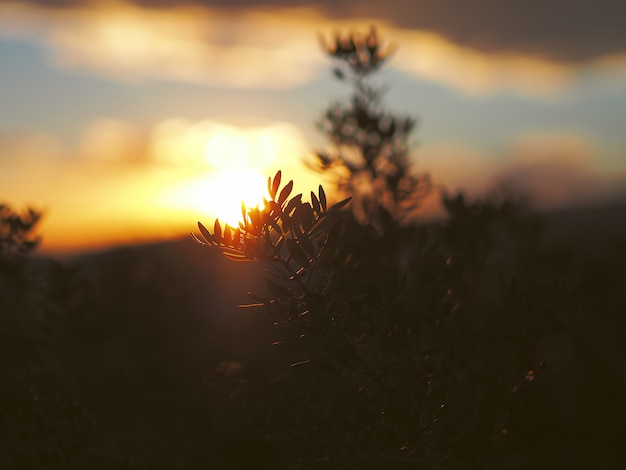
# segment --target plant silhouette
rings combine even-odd
[[[384,109],[382,102],[384,89],[373,84],[369,78],[389,60],[395,46],[383,44],[375,28],[371,27],[367,33],[336,34],[331,41],[321,38],[324,47],[330,58],[338,63],[333,70],[335,77],[342,82],[347,82],[354,90],[348,102],[335,101],[327,108],[318,124],[318,128],[326,134],[332,144],[332,150],[317,152],[312,166],[321,172],[333,174],[339,189],[354,197],[352,206],[357,219],[382,229],[383,219],[393,216],[399,221],[408,220],[432,186],[428,174],[418,174],[413,170],[410,138],[416,123],[412,117],[396,115]]]
[[[326,210],[324,189],[311,194],[311,202],[303,202],[301,194],[289,199],[292,181],[281,187],[281,172],[267,181],[270,198],[263,209],[242,209],[243,221],[236,230],[216,223],[212,232],[200,224],[196,242],[220,248],[229,258],[261,261],[267,265],[266,294],[254,293],[249,307],[263,308],[286,340],[275,341],[272,347],[290,357],[291,365],[268,384],[268,390],[248,395],[245,403],[255,430],[279,447],[284,464],[293,468],[536,468],[567,465],[567,455],[575,450],[577,443],[567,431],[567,417],[554,415],[556,389],[563,392],[552,378],[562,367],[554,357],[576,332],[586,314],[576,306],[578,278],[569,273],[566,253],[556,265],[549,260],[557,252],[542,241],[543,220],[514,198],[491,195],[470,201],[462,194],[442,194],[447,219],[427,225],[410,224],[409,215],[430,188],[430,178],[413,173],[407,137],[415,124],[411,118],[394,116],[380,110],[380,91],[365,82],[389,57],[373,28],[366,34],[337,35],[326,50],[345,67],[333,70],[340,80],[349,80],[356,90],[349,104],[333,103],[319,124],[335,145],[334,153],[317,153],[317,170],[335,173],[338,189],[352,197],[353,214],[341,208],[348,200]],[[588,444],[597,442],[590,431],[577,427]],[[616,454],[611,451],[601,460],[613,463]],[[594,461],[586,454],[585,465]]]

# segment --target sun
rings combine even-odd
[[[186,160],[196,170],[192,178],[188,175],[175,185],[162,192],[159,198],[160,205],[193,213],[200,217],[217,218],[223,223],[236,227],[242,219],[241,202],[248,207],[261,207],[265,198],[269,197],[267,190],[267,175],[276,157],[277,151],[276,135],[269,130],[246,131],[235,127],[213,123],[201,123],[191,126],[185,126],[177,122],[165,127],[166,135],[162,136],[163,145],[157,148],[163,152],[162,159],[178,168]]]
[[[267,196],[267,185],[265,177],[253,171],[243,169],[239,170],[234,169],[219,172],[208,178],[206,182],[206,201],[212,215],[221,221],[233,227],[237,227],[242,218],[241,206],[242,202],[248,207],[263,207],[263,198]]]
[[[156,172],[147,179],[142,194],[153,192],[150,197],[152,213],[160,222],[163,218],[185,227],[198,221],[208,226],[217,218],[222,223],[236,228],[242,220],[241,202],[249,208],[263,206],[265,200],[270,198],[267,187],[267,178],[282,169],[284,175],[298,176],[294,191],[317,186],[317,177],[308,173],[297,156],[305,153],[304,139],[296,127],[290,124],[273,122],[260,127],[240,127],[206,120],[193,122],[178,118],[163,122],[154,132],[152,150],[155,161],[160,163]]]

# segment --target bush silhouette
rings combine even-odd
[[[337,148],[334,153],[317,153],[319,171],[338,171],[337,188],[351,197],[355,215],[343,208],[347,200],[327,209],[322,187],[305,203],[301,194],[289,199],[292,181],[281,187],[281,172],[268,180],[269,198],[262,209],[242,209],[243,222],[235,229],[216,223],[212,232],[199,223],[198,243],[218,247],[230,258],[261,261],[267,265],[266,294],[252,293],[253,303],[244,306],[263,308],[286,340],[275,341],[273,347],[292,358],[290,366],[271,381],[267,391],[247,396],[250,416],[256,430],[278,445],[285,463],[293,468],[550,468],[573,464],[580,437],[588,447],[600,445],[590,430],[577,427],[577,438],[567,431],[567,417],[554,415],[555,390],[572,393],[555,385],[562,345],[576,335],[587,313],[576,306],[581,280],[568,272],[568,254],[555,265],[549,258],[557,252],[542,241],[542,220],[517,199],[492,195],[470,201],[462,194],[442,194],[447,219],[427,225],[414,225],[406,217],[430,186],[427,176],[414,176],[407,139],[414,120],[396,117],[380,110],[380,91],[364,83],[387,59],[373,28],[367,35],[337,35],[327,51],[349,69],[334,69],[339,80],[349,79],[356,90],[349,104],[331,104],[320,124]],[[584,466],[599,460],[612,466],[617,454],[605,451],[601,457],[586,454],[578,460]]]

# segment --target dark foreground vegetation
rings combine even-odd
[[[483,469],[624,468],[622,427],[626,417],[626,273],[626,203],[539,215],[514,198],[491,195],[471,201],[459,193],[441,196],[448,217],[428,224],[414,224],[406,217],[432,187],[427,176],[412,173],[408,143],[413,121],[383,112],[379,91],[365,81],[387,58],[374,32],[362,37],[338,37],[328,52],[348,68],[335,74],[355,87],[350,102],[333,104],[320,123],[336,150],[319,153],[314,165],[321,171],[336,171],[338,188],[354,198],[334,206],[319,187],[307,197],[291,194],[291,183],[279,173],[268,181],[268,202],[263,210],[244,209],[241,227],[202,226],[192,239],[132,247],[56,261],[34,257],[37,213],[20,215],[3,206],[0,227],[0,469],[331,468]]]
[[[626,204],[603,208],[604,218],[597,220],[596,209],[547,214],[532,238],[525,232],[493,232],[492,249],[482,262],[464,261],[462,266],[432,247],[434,232],[464,234],[469,228],[453,228],[461,219],[427,229],[408,229],[394,234],[400,241],[378,240],[363,247],[369,278],[356,273],[347,277],[368,297],[352,300],[354,312],[370,314],[358,328],[375,337],[354,340],[376,373],[370,373],[351,352],[331,351],[328,362],[297,351],[293,357],[277,350],[273,341],[298,344],[303,329],[274,327],[263,309],[236,309],[235,304],[249,301],[247,290],[267,295],[262,273],[255,264],[229,262],[215,250],[204,250],[189,240],[119,249],[59,262],[37,258],[3,259],[1,276],[0,463],[1,468],[265,468],[442,468],[545,468],[621,468],[626,376],[624,275],[626,228],[622,217]],[[405,265],[386,256],[398,243],[413,247]],[[307,359],[320,362],[319,371],[288,367]],[[594,238],[590,246],[578,239],[582,231]],[[330,334],[323,347],[341,347]],[[301,374],[286,378],[284,369]]]

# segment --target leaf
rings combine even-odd
[[[290,215],[293,210],[297,205],[301,203],[302,194],[298,194],[298,195],[293,197],[289,202],[286,207],[284,211],[286,214]]]
[[[252,226],[254,229],[254,233],[257,234],[261,226],[261,217],[260,212],[258,208],[253,208],[250,212],[250,219]]]
[[[318,199],[313,191],[311,191],[311,200],[313,208],[318,215],[321,213],[320,208],[321,208],[320,203]]]
[[[286,238],[283,236],[282,235],[274,246],[274,254],[275,256],[279,255],[283,245],[285,242]]]
[[[232,244],[231,238],[232,236],[232,231],[229,225],[227,224],[226,224],[224,232],[224,244],[231,246]]]
[[[239,253],[234,252],[224,251],[222,254],[227,258],[233,261],[252,261],[252,259],[246,256]]]
[[[278,170],[274,178],[270,194],[274,200],[278,191],[279,185],[280,187],[281,177],[281,170]]]
[[[298,269],[295,274],[289,277],[289,280],[293,281],[294,280],[302,278],[306,273],[306,271],[304,267],[302,267]]]
[[[249,308],[264,307],[266,303],[262,302],[256,302],[258,303],[254,303],[242,304],[238,305],[239,308]]]
[[[337,239],[341,231],[341,224],[337,223],[330,228],[330,229],[327,236],[326,243],[330,244],[334,243]]]
[[[219,219],[216,219],[214,225],[214,236],[215,240],[218,244],[221,243],[222,238],[222,234],[221,227],[219,221]]]
[[[237,228],[234,230],[233,239],[233,246],[236,247],[240,247],[241,243],[241,232],[239,228]]]
[[[293,188],[293,180],[290,180],[281,191],[278,199],[277,202],[281,206],[286,199],[287,199],[291,192]]]
[[[290,367],[295,368],[311,365],[309,360],[305,360],[303,361],[297,362],[290,365]]]
[[[349,197],[337,203],[330,208],[329,211],[337,211],[346,205],[351,201],[352,197]]]
[[[191,238],[197,243],[205,246],[209,246],[209,244],[204,241],[200,240],[193,232],[190,232]]]
[[[269,225],[280,235],[284,234],[283,233],[283,231],[281,228],[278,224],[277,221],[272,219],[272,220],[269,221]]]
[[[319,185],[319,200],[323,211],[326,211],[327,206],[327,202],[325,193],[323,188],[322,185]]]
[[[215,244],[215,242],[214,238],[211,234],[202,223],[198,222],[198,226],[201,233],[205,240],[211,244]]]
[[[313,222],[314,218],[312,209],[309,203],[305,203],[297,207],[297,208],[293,215],[293,218],[297,225],[301,225],[306,232],[311,226]]]

